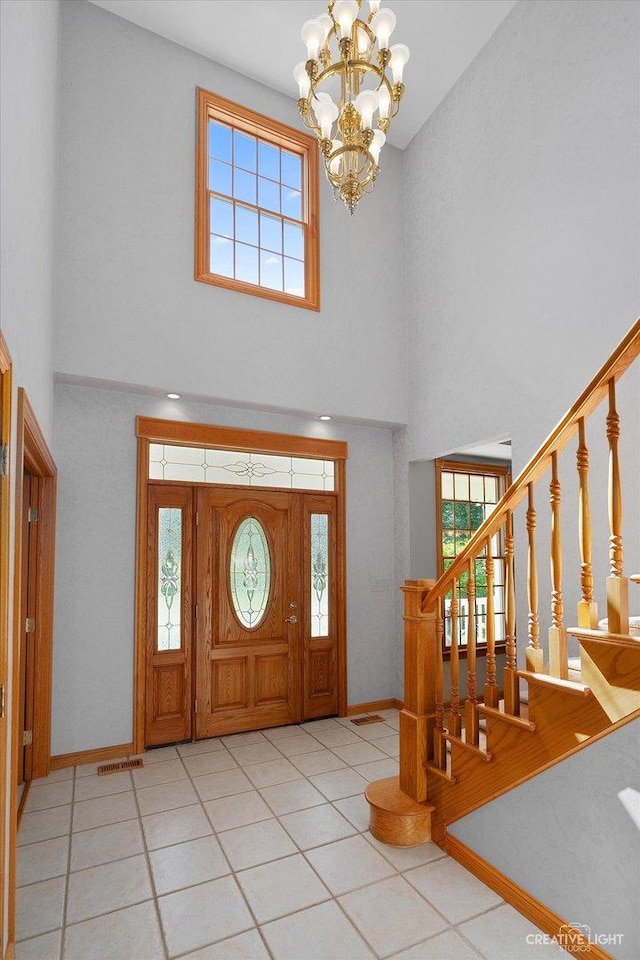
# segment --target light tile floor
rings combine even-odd
[[[403,850],[379,843],[368,832],[369,813],[363,794],[367,781],[397,773],[397,711],[382,711],[386,722],[358,728],[347,719],[332,719],[149,751],[143,769],[98,778],[95,764],[59,771],[31,786],[19,834],[16,960],[356,960],[373,957],[400,960],[542,960],[563,955],[556,947],[527,946],[527,934],[540,932],[433,843]]]

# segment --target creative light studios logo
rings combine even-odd
[[[528,945],[541,945],[556,944],[569,953],[579,953],[588,951],[591,946],[608,946],[621,945],[624,935],[615,933],[603,934],[595,934],[588,925],[576,922],[561,925],[557,934],[553,936],[542,933],[530,934],[525,938]]]

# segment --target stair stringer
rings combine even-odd
[[[608,644],[606,636],[596,641],[583,641],[584,680],[590,680],[597,688],[578,696],[563,683],[529,683],[529,725],[494,710],[486,711],[488,763],[487,757],[467,749],[465,744],[451,737],[450,777],[427,764],[427,785],[428,803],[434,806],[432,817],[432,837],[435,842],[443,844],[447,826],[575,753],[621,726],[640,716],[640,644]]]

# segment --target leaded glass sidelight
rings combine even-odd
[[[181,585],[182,563],[182,508],[160,507],[158,513],[158,582],[157,651],[181,649]]]
[[[247,628],[256,628],[264,618],[270,596],[271,574],[271,566],[269,546],[265,532],[259,521],[253,517],[247,517],[240,524],[236,532],[231,549],[230,572],[230,589],[235,614],[242,625]]]
[[[329,618],[329,516],[325,514],[311,514],[310,559],[311,580],[310,587],[311,634],[313,638],[329,636],[330,629]]]

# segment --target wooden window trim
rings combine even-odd
[[[503,478],[506,490],[511,482],[511,472],[509,467],[493,463],[484,463],[480,461],[463,462],[443,458],[435,460],[436,476],[436,540],[438,577],[444,573],[444,560],[442,550],[443,531],[442,522],[442,485],[441,476],[442,472],[461,473],[483,475],[492,474]],[[487,648],[486,644],[476,642],[476,656],[485,657]],[[467,650],[466,645],[459,645],[459,659],[467,659]],[[506,648],[506,640],[496,642],[495,648],[497,652],[503,652]],[[443,637],[443,657],[445,661],[450,659],[450,649],[445,646]]]
[[[320,311],[319,253],[319,164],[316,138],[203,89],[197,88],[197,124],[195,226],[195,280],[298,307]],[[300,155],[303,159],[303,196],[305,207],[303,226],[305,237],[305,298],[211,273],[209,266],[209,201],[208,178],[208,119],[216,119],[261,139]]]
[[[136,436],[157,443],[205,447],[290,456],[297,456],[338,461],[348,459],[348,444],[343,441],[284,434],[238,428],[226,427],[137,416],[136,421]]]

